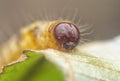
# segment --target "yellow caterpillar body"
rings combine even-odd
[[[7,43],[3,44],[3,45],[0,50],[0,71],[2,68],[2,66],[4,66],[18,59],[22,54],[23,50],[30,49],[34,50],[38,50],[50,48],[62,50],[67,50],[63,48],[57,41],[53,35],[54,34],[53,32],[55,31],[53,31],[56,25],[57,24],[61,22],[64,22],[71,23],[70,21],[60,20],[57,21],[39,21],[32,24],[28,26],[23,28],[21,31],[21,32],[20,36],[13,36]]]

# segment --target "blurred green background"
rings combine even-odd
[[[71,15],[69,16],[71,17],[74,15],[76,7],[78,10],[77,16],[79,16],[79,18],[77,17],[76,16],[77,20],[80,18],[81,20],[80,24],[88,24],[93,25],[94,32],[89,38],[93,40],[98,40],[109,39],[120,34],[120,0],[0,0],[0,42],[2,42],[8,39],[13,34],[18,32],[20,28],[21,27],[25,26],[33,22],[33,21],[47,19],[47,17],[57,18],[61,16],[60,15],[63,11],[65,8],[64,15],[65,16]]]

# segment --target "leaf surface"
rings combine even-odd
[[[42,53],[38,53],[31,51],[26,51],[25,54],[27,55],[27,59],[24,60],[24,61],[9,65],[9,66],[4,67],[4,69],[2,73],[0,75],[0,81],[64,81],[64,78],[62,73],[54,64],[49,61],[45,59],[44,55]]]

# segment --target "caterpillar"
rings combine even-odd
[[[49,21],[38,21],[28,26],[21,29],[21,32],[19,36],[15,35],[6,43],[1,46],[0,51],[0,66],[1,70],[3,65],[4,66],[16,60],[22,55],[22,51],[28,49],[36,50],[40,50],[50,48],[63,51],[69,51],[74,50],[77,45],[78,45],[82,34],[81,34],[80,30],[76,24],[70,21],[66,20],[63,20],[59,19],[61,20]]]

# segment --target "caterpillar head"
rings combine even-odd
[[[53,33],[55,39],[59,45],[63,48],[67,50],[71,50],[76,47],[76,46],[79,42],[80,38],[80,32],[76,25],[69,21],[56,21],[55,23],[51,25],[51,26]]]

